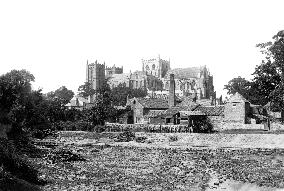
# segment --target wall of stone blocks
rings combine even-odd
[[[224,114],[226,122],[227,121],[236,122],[243,123],[243,124],[245,123],[246,113],[245,103],[228,103],[226,104],[225,105]]]
[[[244,124],[243,122],[237,121],[229,121],[224,118],[225,117],[219,116],[210,116],[209,118],[213,124],[214,130],[219,131],[225,130],[240,129],[264,129],[264,124]]]

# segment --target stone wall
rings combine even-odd
[[[220,116],[210,116],[209,118],[213,124],[214,128],[214,130],[219,131],[225,130],[240,129],[264,129],[264,124],[254,124],[256,123],[250,124],[245,124],[242,122],[238,121],[226,120],[224,117]],[[281,126],[281,125],[275,123],[271,123],[271,130],[273,130],[281,128]],[[283,128],[284,127],[283,124],[282,126]]]
[[[230,103],[226,103],[225,106],[224,112],[225,120],[228,121],[242,123],[244,124],[245,123],[246,113],[246,107],[245,103],[239,102],[240,103],[232,102],[228,102]]]
[[[123,131],[127,129],[129,129],[135,132],[151,132],[168,133],[188,132],[189,132],[189,128],[187,128],[187,125],[165,125],[139,124],[123,124],[111,123],[107,123],[106,126],[106,131],[112,132],[119,131]]]

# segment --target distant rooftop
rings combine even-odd
[[[201,66],[199,67],[193,67],[183,68],[179,68],[173,69],[168,71],[165,77],[165,78],[169,78],[170,76],[170,74],[174,74],[175,78],[184,79],[195,78],[199,78],[200,76],[200,72],[204,70],[207,67],[205,66]]]

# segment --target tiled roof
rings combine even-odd
[[[165,111],[163,110],[150,110],[145,116],[144,114],[144,118],[151,118],[156,117],[160,115]]]
[[[202,116],[206,115],[206,114],[200,111],[196,110],[194,111],[180,111],[181,116],[194,116],[192,115],[197,116]]]
[[[137,99],[140,104],[145,108],[154,109],[165,109],[169,108],[168,101],[163,99],[149,98],[139,98]]]
[[[200,67],[195,67],[183,68],[179,68],[173,69],[168,71],[165,77],[165,78],[169,78],[170,74],[174,74],[175,79],[183,79],[196,78],[200,78],[200,72],[206,67],[204,66]]]
[[[208,116],[223,116],[224,114],[224,105],[219,105],[221,106],[201,106],[197,107],[194,111],[199,111],[206,114]]]
[[[196,109],[196,108],[200,105],[194,102],[188,102],[187,104],[184,102],[182,102],[182,103],[176,106],[170,108],[163,112],[162,115],[164,117],[168,116],[172,116],[181,111],[191,111]]]

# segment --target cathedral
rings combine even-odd
[[[105,79],[108,79],[108,83],[112,89],[113,88],[121,84],[127,87],[135,89],[143,88],[148,90],[148,93],[150,97],[167,99],[169,92],[170,77],[173,73],[175,84],[175,92],[176,96],[181,97],[186,97],[190,96],[200,100],[203,99],[211,99],[215,97],[215,94],[213,82],[213,77],[206,66],[182,68],[171,69],[170,60],[164,60],[157,56],[156,58],[142,59],[142,71],[138,71],[127,73],[123,73],[123,67],[116,67],[115,65],[112,67],[106,67],[105,64],[100,64],[96,61],[95,63],[87,63],[86,81],[90,83],[95,90],[101,87]]]

